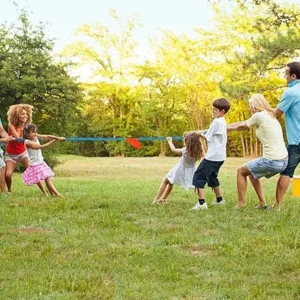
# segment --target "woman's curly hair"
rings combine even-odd
[[[24,110],[27,112],[28,116],[28,118],[27,123],[31,123],[32,119],[32,114],[33,106],[26,104],[17,104],[10,106],[10,107],[7,113],[9,123],[15,126],[18,126],[19,124],[19,117],[23,109]]]
[[[200,134],[195,131],[190,131],[192,132],[185,133],[184,136],[184,140],[187,151],[187,152],[189,155],[191,157],[199,159],[204,156],[204,150]]]

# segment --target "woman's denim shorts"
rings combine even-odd
[[[262,157],[257,159],[253,160],[246,164],[247,169],[249,170],[252,176],[256,179],[263,177],[269,178],[283,171],[287,167],[288,161],[287,159],[273,160]]]

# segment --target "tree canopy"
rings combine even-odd
[[[45,37],[45,30],[42,23],[34,27],[30,22],[26,12],[22,11],[19,17],[19,23],[9,25],[3,24],[0,28],[0,101],[1,117],[5,123],[6,117],[6,112],[9,106],[14,104],[25,103],[30,104],[34,106],[34,120],[42,130],[47,130],[47,132],[60,133],[68,132],[72,126],[69,126],[75,118],[77,110],[77,105],[81,99],[81,91],[75,79],[68,74],[65,64],[56,62],[52,55],[53,46],[53,42]]]
[[[151,41],[155,58],[141,62],[138,58],[137,42],[134,38],[134,33],[141,23],[135,16],[125,19],[119,16],[116,11],[111,11],[111,17],[116,24],[111,28],[100,23],[83,24],[76,30],[77,40],[66,46],[63,52],[64,63],[55,62],[51,54],[53,42],[45,37],[43,26],[35,27],[31,26],[27,14],[21,14],[19,26],[10,28],[3,25],[0,30],[0,104],[2,117],[8,106],[14,103],[26,102],[37,107],[35,118],[42,124],[47,124],[48,128],[67,127],[69,132],[76,136],[125,137],[181,135],[184,131],[207,128],[212,120],[211,107],[214,99],[224,96],[230,100],[231,108],[227,116],[227,123],[243,120],[249,117],[247,99],[254,93],[263,93],[272,106],[276,106],[286,84],[281,72],[288,61],[298,60],[300,51],[300,38],[299,25],[300,9],[295,5],[272,0],[238,0],[220,1],[210,1],[215,9],[214,30],[195,29],[196,36],[179,35],[162,29],[160,39]],[[164,154],[167,150],[164,142],[144,142],[142,150],[135,150],[125,143],[119,142],[102,142],[81,146],[75,146],[75,150],[87,155],[151,155]],[[261,149],[254,132],[230,133],[228,145],[228,155],[258,155]],[[79,73],[82,69],[89,70],[89,79],[71,77],[75,70]]]

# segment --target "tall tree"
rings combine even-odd
[[[46,38],[43,23],[36,26],[31,25],[26,11],[22,11],[19,16],[19,23],[10,25],[3,24],[0,29],[0,95],[1,117],[5,120],[6,118],[5,113],[10,105],[14,104],[25,103],[31,104],[35,107],[34,114],[34,120],[42,130],[59,133],[68,130],[77,113],[76,106],[81,98],[81,92],[75,80],[69,76],[64,65],[55,62],[52,56],[53,42]]]
[[[119,16],[113,9],[110,14],[116,26],[109,27],[96,23],[91,25],[85,24],[79,27],[76,31],[77,40],[64,49],[63,55],[72,61],[73,65],[73,70],[77,68],[79,70],[84,66],[89,66],[90,76],[82,86],[85,90],[85,96],[84,103],[81,108],[84,115],[89,118],[90,122],[88,126],[90,134],[101,136],[105,136],[124,137],[136,134],[136,128],[140,128],[136,122],[139,118],[139,107],[142,101],[139,89],[134,88],[137,84],[137,80],[132,73],[134,63],[136,58],[135,51],[137,44],[133,37],[133,33],[136,27],[139,26],[138,19],[134,16],[125,20]],[[108,145],[111,153],[120,154],[124,151],[117,147],[123,143],[114,144],[115,150]]]

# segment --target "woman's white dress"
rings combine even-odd
[[[175,184],[178,185],[187,191],[190,188],[194,188],[193,184],[192,184],[194,172],[195,172],[197,168],[196,164],[198,159],[190,157],[187,152],[185,147],[183,148],[182,149],[182,155],[179,162],[169,171],[166,177],[169,181],[171,184]]]

